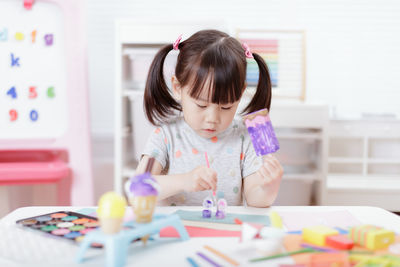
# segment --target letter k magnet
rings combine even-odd
[[[12,52],[11,54],[11,67],[18,67],[20,66],[19,61],[20,58],[15,56]]]

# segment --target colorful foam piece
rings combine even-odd
[[[343,267],[350,266],[347,253],[342,252],[338,252],[334,253],[330,252],[331,253],[314,253],[310,255],[310,266],[341,266]]]
[[[276,211],[271,211],[269,214],[270,219],[271,223],[272,226],[278,228],[283,228],[283,224],[282,219]]]
[[[381,228],[376,226],[370,225],[362,225],[360,226],[352,227],[349,232],[349,237],[357,244],[373,250],[382,249],[386,248],[395,241],[395,232]]]
[[[389,267],[396,266],[400,266],[400,257],[389,255],[373,256],[375,255],[350,255],[349,258],[349,263],[353,266],[359,267],[380,266],[385,266]]]
[[[303,229],[302,237],[304,241],[318,246],[325,246],[326,244],[326,237],[334,235],[338,235],[338,231],[332,228],[326,226],[320,225],[322,226],[318,226],[308,227]]]
[[[354,243],[348,236],[344,235],[331,235],[333,236],[328,236],[326,239],[326,245],[337,249],[346,250],[351,250],[354,245]]]

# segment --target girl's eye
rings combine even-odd
[[[233,107],[232,106],[230,107],[222,107],[223,110],[229,110]]]
[[[199,108],[206,108],[207,106],[196,104]]]

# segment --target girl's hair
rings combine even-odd
[[[203,30],[194,34],[188,39],[180,43],[178,47],[180,52],[177,59],[177,63],[175,69],[175,75],[177,79],[182,87],[189,85],[189,95],[194,98],[198,98],[206,85],[210,87],[208,98],[212,103],[221,104],[225,104],[232,103],[240,99],[246,86],[246,69],[247,65],[245,51],[237,40],[222,32],[215,30]],[[144,96],[144,106],[147,118],[154,125],[155,125],[174,114],[174,110],[181,111],[181,105],[173,98],[164,78],[163,67],[166,56],[173,49],[173,45],[169,44],[161,48],[155,57],[150,67],[146,84]],[[259,78],[255,95],[243,112],[247,114],[265,108],[270,108],[271,96],[271,83],[268,68],[262,57],[253,52],[254,59],[259,67]]]

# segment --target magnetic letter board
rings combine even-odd
[[[36,2],[32,10],[25,9],[22,1],[10,0],[1,0],[0,5],[0,139],[51,139],[61,136],[66,130],[68,122],[67,113],[66,84],[66,64],[64,38],[64,22],[63,13],[60,7],[54,3]]]

